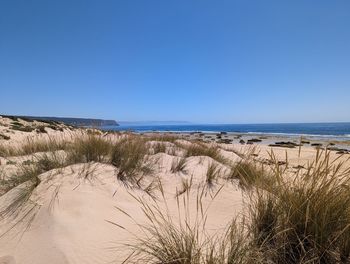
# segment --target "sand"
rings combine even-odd
[[[146,224],[147,220],[136,197],[150,204],[155,203],[151,196],[139,189],[129,187],[117,179],[115,166],[99,163],[71,165],[61,169],[56,169],[40,175],[41,182],[30,197],[31,203],[17,215],[0,219],[0,263],[37,264],[49,264],[82,263],[87,264],[122,263],[131,251],[124,244],[135,242],[135,236],[143,235],[138,224]],[[205,187],[205,175],[209,164],[218,162],[209,157],[188,157],[186,163],[186,172],[171,173],[171,166],[174,160],[180,157],[159,152],[150,158],[156,161],[155,171],[147,179],[147,183],[161,184],[164,190],[164,200],[157,190],[157,203],[175,219],[178,218],[178,201],[187,201],[190,217],[194,220],[198,213],[197,196],[204,189],[202,201],[203,207],[208,209],[207,214],[208,218],[206,228],[209,234],[221,233],[234,217],[241,217],[244,213],[244,194],[236,181],[217,180],[210,188]],[[10,135],[10,140],[0,140],[0,144],[11,145],[19,145],[28,138],[42,139],[47,138],[71,139],[85,132],[79,130],[75,131],[65,128],[61,131],[49,130],[45,133],[13,131],[9,127],[11,120],[0,118],[0,133]],[[314,158],[316,151],[313,147],[303,146],[299,152],[298,148],[292,149],[274,148],[276,156],[281,161],[285,160],[287,154],[291,169],[299,165],[303,166]],[[253,146],[234,143],[232,144],[220,144],[222,154],[233,162],[238,162],[242,158],[236,153],[247,153]],[[0,171],[8,171],[15,170],[15,164],[6,164],[8,160],[18,163],[31,158],[32,154],[24,157],[1,157]],[[255,158],[261,161],[268,160],[271,148],[261,143],[255,150]],[[176,195],[183,187],[183,181],[192,179],[193,183],[189,195],[182,193],[177,201]],[[21,185],[0,197],[0,206],[4,206],[10,201],[12,196]],[[219,164],[223,175],[228,169],[225,165]],[[339,155],[332,153],[332,159],[336,159]],[[120,136],[107,135],[111,138]],[[342,160],[348,159],[345,154]],[[212,199],[219,189],[218,195]],[[167,143],[170,148],[173,143]],[[182,216],[184,211],[180,209]]]

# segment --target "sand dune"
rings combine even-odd
[[[221,144],[220,154],[229,162],[224,164],[208,156],[191,156],[185,158],[186,169],[182,171],[172,172],[172,165],[181,159],[182,150],[175,150],[171,153],[157,153],[147,155],[154,165],[153,172],[144,178],[141,189],[117,179],[118,168],[108,163],[94,162],[72,164],[45,172],[39,175],[40,182],[35,188],[26,204],[16,213],[3,215],[0,227],[0,263],[36,264],[93,263],[122,263],[131,252],[125,244],[137,243],[137,236],[142,236],[141,224],[147,224],[148,220],[137,198],[151,205],[156,203],[175,220],[188,211],[190,218],[194,221],[198,215],[198,196],[201,196],[201,206],[207,210],[206,232],[210,235],[220,234],[232,220],[246,213],[244,208],[245,198],[238,180],[226,180],[224,176],[230,174],[230,167],[226,164],[233,164],[242,160],[239,154],[247,153],[251,147],[237,144]],[[0,133],[11,136],[9,140],[0,140],[2,146],[20,146],[29,138],[42,139],[55,138],[59,140],[70,140],[87,134],[86,130],[72,130],[62,125],[63,131],[48,129],[46,133],[14,131],[9,126],[12,121],[2,117],[0,121]],[[1,157],[0,169],[4,179],[16,170],[17,165],[36,157],[40,153],[33,153],[14,157],[10,156]],[[298,149],[287,150],[290,170],[297,165],[304,165],[315,156],[315,148],[303,147],[300,153]],[[24,182],[3,194],[0,198],[0,207],[5,209],[28,182]],[[269,158],[268,152],[270,148],[266,146],[259,146],[254,156],[258,160],[263,161]],[[220,174],[209,186],[207,180],[207,172],[212,163]],[[274,149],[278,160],[284,160],[286,156],[286,149]],[[124,136],[111,134],[104,137],[116,142]],[[166,142],[166,150],[177,148],[174,143]],[[154,140],[147,143],[149,148],[160,142]],[[188,191],[182,189],[189,181],[191,185]],[[58,155],[65,156],[65,151],[55,150]],[[153,190],[145,191],[146,186],[156,186]],[[179,140],[181,144],[192,144],[186,140]],[[185,210],[179,203],[187,202]],[[332,153],[332,159],[336,159],[337,155]],[[44,124],[35,123],[36,126]],[[347,157],[341,157],[344,161]]]

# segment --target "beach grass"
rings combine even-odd
[[[271,173],[264,166],[264,165],[257,162],[249,158],[243,158],[243,159],[231,165],[231,170],[228,176],[229,179],[235,179],[239,180],[240,186],[245,189],[249,189],[253,187],[259,187],[263,188],[264,186],[267,188],[271,188],[273,184],[272,179],[269,174]]]
[[[110,141],[98,136],[91,134],[89,134],[85,137],[75,139],[73,143],[70,146],[68,150],[68,160],[72,163],[98,162],[105,162],[112,149],[113,145]]]
[[[134,197],[140,205],[147,220],[146,224],[139,224],[142,236],[134,235],[135,240],[134,243],[127,243],[123,245],[130,249],[131,253],[124,263],[165,263],[188,264],[200,264],[204,263],[208,264],[245,263],[255,263],[252,257],[258,254],[252,254],[252,248],[247,245],[246,234],[243,230],[244,225],[235,220],[230,223],[222,235],[215,234],[210,236],[206,230],[207,208],[203,209],[202,198],[203,189],[194,196],[197,201],[197,211],[191,217],[189,206],[191,197],[189,193],[191,189],[187,189],[186,193],[189,194],[182,197],[176,196],[177,202],[177,217],[169,211],[163,190],[160,188],[163,198],[159,201],[153,200],[152,204],[143,200],[142,198]],[[131,215],[126,215],[135,221]]]
[[[134,183],[138,183],[144,175],[149,174],[153,171],[153,163],[149,160],[147,155],[149,151],[145,140],[139,137],[129,137],[121,140],[114,145],[111,152],[110,163],[118,169],[117,175],[118,179],[125,182]]]
[[[205,177],[206,177],[206,184],[211,188],[218,179],[221,175],[221,171],[222,171],[218,163],[214,162],[210,162],[208,165]]]
[[[210,157],[215,160],[221,163],[225,164],[227,161],[221,154],[220,152],[220,148],[214,145],[211,145],[196,141],[194,142],[189,143],[191,144],[185,144],[176,142],[177,146],[185,150],[185,157],[200,156],[205,156]]]
[[[177,157],[179,158],[174,158],[172,161],[171,168],[171,172],[174,173],[183,172],[181,173],[186,173],[186,161],[187,163],[186,157]]]
[[[1,179],[1,185],[3,193],[6,193],[14,189],[15,194],[12,199],[10,203],[5,205],[1,207],[0,214],[2,216],[9,216],[13,214],[17,214],[26,204],[35,188],[39,185],[41,181],[39,177],[42,173],[53,170],[53,169],[60,168],[66,165],[65,159],[53,151],[52,153],[46,153],[37,157],[34,157],[33,162],[27,163],[23,163],[18,166],[16,171],[12,174],[5,178]]]
[[[250,209],[252,222],[251,226],[256,242],[268,252],[275,252],[270,256],[275,263],[339,263],[348,261],[350,253],[350,169],[345,167],[343,162],[336,163],[330,159],[330,152],[318,152],[314,161],[308,165],[305,171],[299,173],[291,179],[281,172],[280,166],[276,161],[273,175],[275,182],[270,192],[256,192],[251,200]]]
[[[6,157],[13,156],[20,156],[33,154],[39,152],[50,152],[60,150],[64,150],[68,148],[69,144],[69,142],[52,138],[45,139],[41,139],[27,138],[24,142],[24,143],[19,146],[0,145],[0,156]]]

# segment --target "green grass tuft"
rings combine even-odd
[[[275,252],[270,258],[276,263],[345,263],[349,262],[350,247],[350,169],[345,167],[343,162],[331,161],[329,151],[322,154],[318,153],[315,161],[308,166],[306,170],[295,175],[292,179],[286,175],[276,161],[273,169],[274,185],[268,193],[266,190],[264,194],[253,195],[251,203],[252,228],[256,243],[263,247],[268,252]]]
[[[118,168],[117,178],[125,182],[134,183],[138,183],[144,175],[149,174],[153,171],[153,164],[148,160],[147,156],[148,152],[148,148],[146,145],[146,141],[141,138],[137,137],[129,137],[129,138],[121,140],[114,145],[112,149],[111,154],[110,163]]]
[[[99,136],[89,134],[88,136],[81,138],[76,139],[69,148],[68,153],[68,160],[72,163],[78,163],[93,162],[91,161],[98,162],[106,162],[111,151],[113,146],[111,142]]]

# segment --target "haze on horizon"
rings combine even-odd
[[[199,123],[254,123],[325,122],[350,121],[350,2],[345,0],[336,1],[280,1],[276,0],[258,1],[197,1],[193,0],[165,1],[156,0],[146,1],[88,1],[46,1],[42,0],[28,1],[13,0],[0,2],[0,114],[97,118],[131,121],[176,121],[181,120]]]

